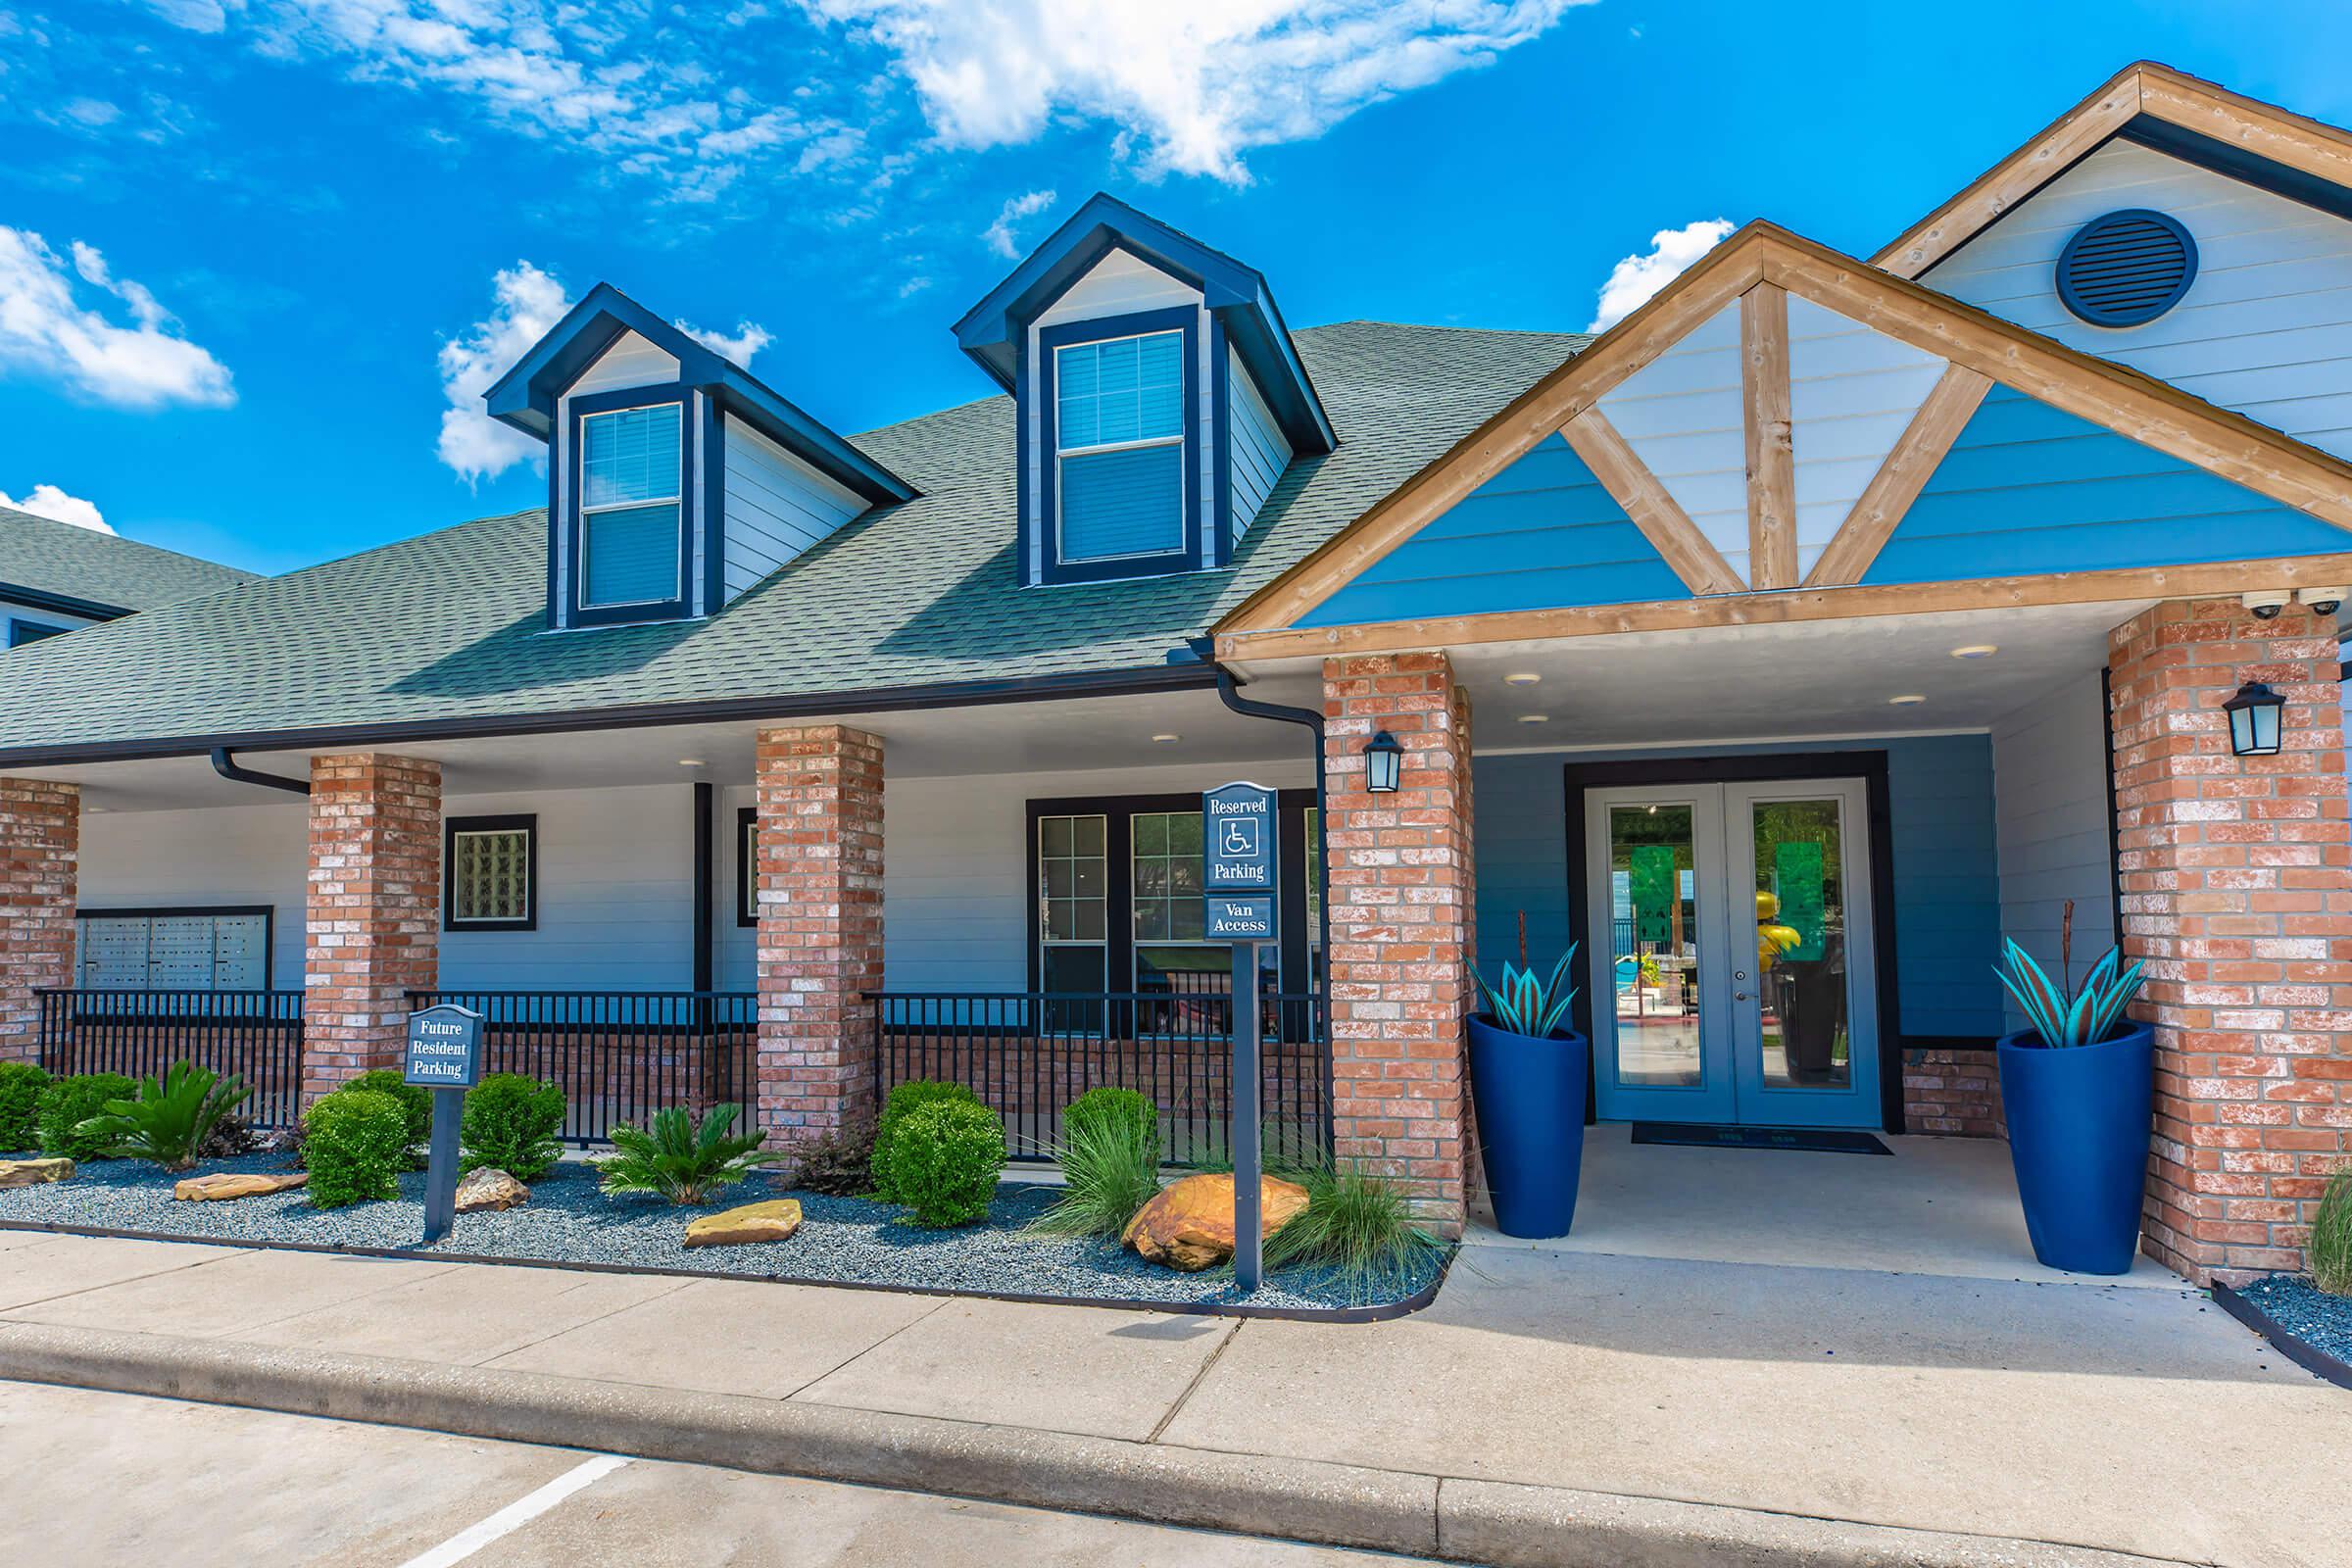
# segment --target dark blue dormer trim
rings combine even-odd
[[[1087,582],[1195,570],[1202,566],[1210,499],[1202,494],[1201,467],[1203,449],[1200,410],[1199,311],[1186,306],[1055,324],[1040,330],[1038,363],[1023,379],[1033,392],[1038,416],[1037,507],[1034,515],[1024,513],[1024,529],[1034,529],[1042,582],[1053,584]],[[1178,551],[1064,564],[1059,555],[1055,352],[1060,347],[1170,331],[1180,331],[1184,378],[1182,462],[1184,545]]]
[[[551,551],[561,548],[569,566],[569,591],[565,601],[566,624],[583,627],[685,618],[692,613],[694,590],[691,568],[698,498],[694,467],[696,404],[709,401],[696,398],[690,388],[680,384],[661,384],[577,396],[570,400],[564,447],[565,468],[561,537],[551,540]],[[586,417],[616,410],[678,405],[680,417],[676,596],[667,600],[593,607],[585,599],[585,523],[581,508],[584,451],[581,428]]]
[[[635,331],[678,361],[682,384],[709,392],[726,411],[872,504],[910,501],[918,493],[891,471],[752,375],[608,284],[600,283],[484,394],[487,412],[500,421],[545,439],[554,428],[559,399],[625,331]]]
[[[1231,397],[1228,338],[1223,318],[1210,316],[1208,356],[1211,369],[1211,406],[1209,435],[1212,451],[1212,489],[1203,556],[1209,565],[1221,567],[1231,563],[1234,546],[1230,408]]]
[[[1262,273],[1103,193],[1097,193],[955,325],[959,347],[1002,386],[1017,392],[1027,326],[1069,287],[1116,248],[1198,289],[1253,376],[1297,456],[1320,455],[1333,451],[1338,441]]]

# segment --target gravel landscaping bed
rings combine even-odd
[[[62,1224],[177,1238],[419,1250],[429,1254],[668,1268],[711,1275],[1005,1295],[1142,1301],[1176,1308],[1246,1301],[1250,1307],[1308,1310],[1388,1305],[1415,1296],[1438,1278],[1437,1263],[1367,1297],[1321,1271],[1270,1271],[1261,1290],[1245,1299],[1236,1292],[1230,1268],[1186,1275],[1152,1264],[1107,1241],[1048,1238],[1022,1229],[1056,1196],[1050,1184],[1002,1182],[987,1223],[954,1230],[925,1230],[904,1222],[905,1208],[873,1200],[815,1196],[757,1177],[725,1192],[707,1208],[679,1208],[654,1199],[603,1196],[591,1165],[567,1159],[532,1186],[529,1203],[512,1210],[458,1215],[452,1234],[430,1249],[420,1248],[423,1175],[403,1175],[400,1199],[321,1211],[298,1191],[220,1202],[176,1202],[171,1196],[174,1178],[140,1160],[87,1163],[66,1183],[0,1191],[0,1224]],[[681,1245],[688,1220],[726,1207],[788,1195],[803,1202],[804,1227],[786,1242],[688,1250]],[[198,1171],[280,1171],[291,1167],[282,1153],[204,1162]]]
[[[2346,1363],[2352,1363],[2352,1297],[2334,1296],[2320,1291],[2308,1276],[2289,1274],[2274,1274],[2239,1288],[2237,1294],[2280,1328],[2308,1346]]]

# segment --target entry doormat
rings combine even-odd
[[[1633,1125],[1632,1143],[1647,1145],[1766,1149],[1885,1155],[1893,1153],[1878,1137],[1864,1132],[1636,1121]]]

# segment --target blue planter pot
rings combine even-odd
[[[2086,1048],[2047,1049],[2030,1031],[2009,1035],[1997,1043],[1999,1072],[2014,1170],[2034,1254],[2046,1266],[2075,1272],[2113,1275],[2129,1271],[2138,1245],[2153,1114],[2153,1031],[2139,1024],[2123,1035]]]
[[[1570,1229],[1577,1200],[1585,1128],[1590,1047],[1586,1037],[1569,1031],[1547,1040],[1511,1033],[1474,1016],[1468,1022],[1472,1093],[1485,1172],[1498,1228],[1511,1237],[1536,1239],[1565,1236]]]

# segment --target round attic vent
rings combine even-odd
[[[2197,250],[2184,226],[2164,214],[2141,208],[2112,212],[2089,221],[2068,241],[2057,263],[2056,279],[2061,300],[2074,315],[2095,326],[2126,327],[2144,323],[2164,314],[2183,296],[2197,272]]]

